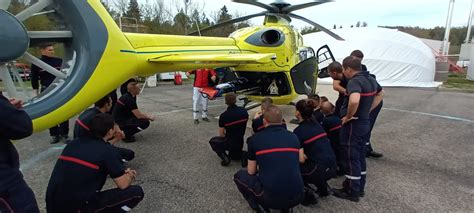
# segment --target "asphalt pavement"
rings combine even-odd
[[[309,207],[297,206],[294,212],[312,212],[316,211],[333,212],[384,212],[388,211],[401,212],[428,211],[444,212],[449,211],[474,211],[474,94],[441,91],[434,89],[395,88],[385,88],[384,108],[381,112],[372,135],[374,149],[385,154],[381,159],[368,159],[368,171],[365,197],[358,203],[338,199],[332,196],[320,200],[319,204]],[[161,83],[155,88],[146,88],[138,99],[139,109],[154,114],[156,119],[148,129],[137,135],[137,142],[128,144],[122,143],[118,145],[136,151],[136,158],[127,165],[138,171],[137,183],[144,188],[145,198],[133,212],[250,212],[251,210],[233,183],[233,176],[240,168],[240,164],[235,162],[227,167],[220,166],[220,160],[207,144],[210,138],[217,135],[218,120],[216,117],[225,110],[224,101],[220,99],[210,102],[209,111],[211,122],[202,122],[198,125],[193,125],[192,112],[192,88],[188,81],[185,85],[175,86],[170,83]],[[50,145],[48,132],[44,131],[15,143],[21,157],[22,170],[26,180],[35,193],[41,209],[45,209],[44,197],[50,174],[57,158],[64,146],[63,144]],[[335,93],[326,85],[322,85],[318,87],[321,95],[327,95],[331,100],[335,100]],[[293,118],[294,110],[293,106],[282,106],[287,121]],[[343,178],[330,180],[331,187],[339,188]],[[109,180],[105,188],[113,188],[113,183]],[[71,136],[73,121],[71,118]],[[251,134],[248,128],[246,135]]]

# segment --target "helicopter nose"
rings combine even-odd
[[[28,34],[23,24],[14,17],[13,15],[2,9],[0,9],[0,23],[2,23],[0,26],[0,47],[2,47],[2,51],[0,51],[0,63],[10,61],[16,59],[21,56],[26,52],[29,45],[29,39]]]

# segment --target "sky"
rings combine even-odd
[[[332,29],[333,25],[348,27],[357,23],[357,21],[366,22],[369,27],[382,26],[418,26],[424,28],[431,28],[437,26],[445,26],[448,12],[449,0],[335,0],[335,1],[311,7],[294,12],[318,23],[327,28]],[[231,14],[249,15],[263,11],[261,8],[249,5],[235,3],[230,0],[190,0],[197,4],[210,15],[225,5]],[[469,18],[470,9],[472,0],[455,0],[454,12],[452,22],[452,26],[466,26]],[[300,21],[295,21],[291,23],[298,28],[309,26]],[[301,4],[309,1],[297,0],[286,0],[291,4]],[[253,18],[252,23],[257,25],[263,22],[263,18]],[[174,2],[183,0],[162,0],[169,5],[175,5]],[[269,3],[274,2],[274,0],[259,0],[263,3]],[[143,4],[146,0],[139,0]],[[148,2],[152,2],[155,0],[148,0]],[[169,6],[175,8],[175,6]]]

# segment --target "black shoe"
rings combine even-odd
[[[362,192],[359,192],[359,197],[364,197],[365,196],[365,192],[364,191],[360,191]]]
[[[333,195],[336,197],[343,199],[349,200],[355,202],[359,202],[359,198],[358,194],[357,196],[350,195],[346,190],[342,189],[333,189]]]
[[[206,122],[210,122],[210,120],[206,117],[201,119]]]
[[[60,142],[61,138],[60,136],[52,136],[51,141],[50,139],[50,144],[55,144],[59,142]]]
[[[135,136],[131,135],[133,136],[126,137],[122,140],[126,143],[129,143],[136,142],[136,140]]]
[[[316,197],[312,189],[305,188],[305,195],[303,200],[300,205],[307,206],[313,205],[318,203],[317,196]]]
[[[199,120],[198,119],[194,119],[194,123],[195,125],[199,124]]]
[[[62,142],[65,144],[70,144],[68,143],[72,140],[70,140],[68,135],[64,135],[60,137],[62,137]]]
[[[325,192],[324,190],[319,190],[319,188],[316,192],[316,193],[320,198],[329,196],[330,194],[328,190],[326,188]]]
[[[290,123],[295,124],[299,124],[300,123],[299,119],[295,118],[291,120],[290,119]]]
[[[380,158],[384,156],[382,155],[384,154],[380,153],[377,152],[371,151],[366,153],[366,157],[375,158]]]
[[[221,166],[226,166],[230,164],[231,160],[227,154],[224,153],[220,155],[221,159]]]

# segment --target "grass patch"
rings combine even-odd
[[[449,74],[447,82],[443,83],[443,87],[448,88],[456,89],[473,90],[474,92],[474,81],[471,81],[466,79],[466,73],[460,74],[450,73],[452,74]]]

